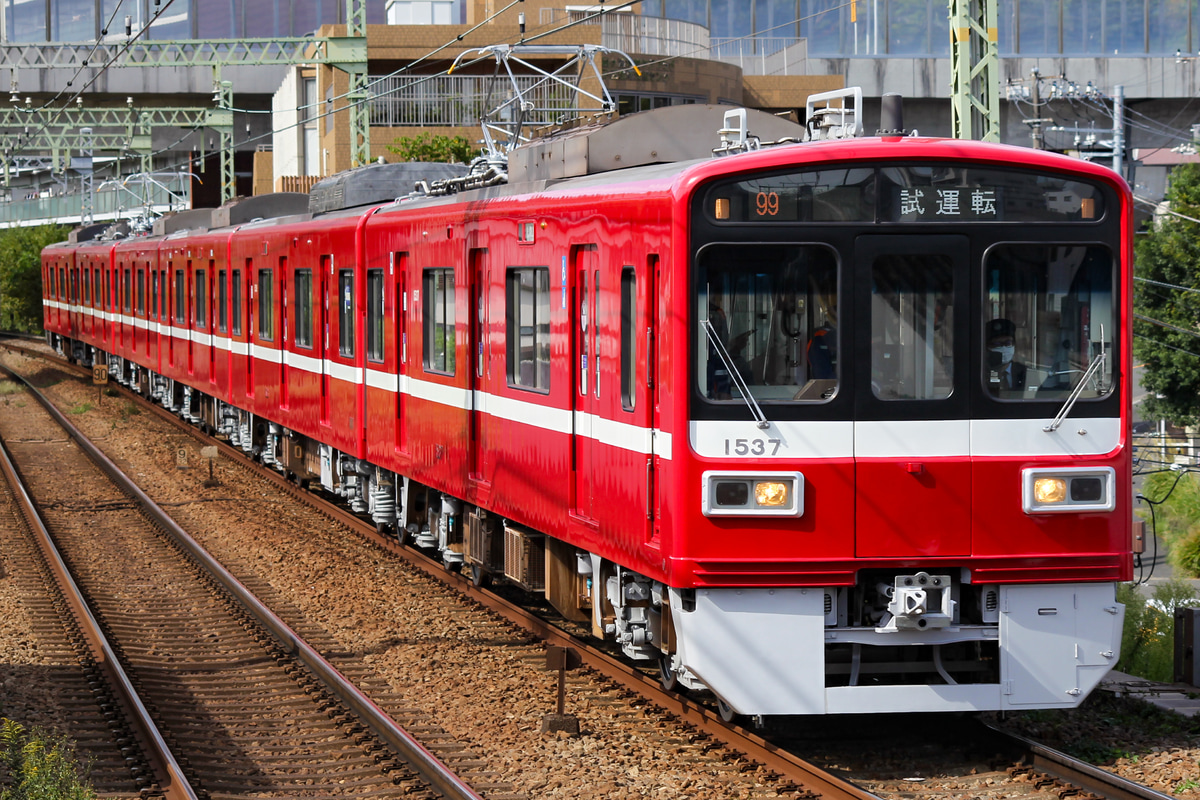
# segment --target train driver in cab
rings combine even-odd
[[[1023,363],[1014,360],[1015,346],[1015,324],[1006,318],[998,318],[988,321],[985,332],[985,384],[989,392],[999,397],[1009,397],[1023,394],[1026,386],[1027,368]]]

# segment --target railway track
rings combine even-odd
[[[74,638],[106,672],[114,701],[99,699],[137,792],[169,798],[385,796],[479,798],[477,793],[398,726],[205,553],[51,406],[46,414],[25,414],[18,431],[9,415],[0,420],[7,474],[31,530],[40,533],[46,563],[72,611],[79,633]]]
[[[619,687],[633,705],[649,703],[661,708],[686,731],[688,744],[764,767],[777,776],[772,789],[782,796],[865,797],[984,797],[1061,798],[1066,796],[1158,799],[1167,797],[1030,742],[995,738],[1007,736],[1000,731],[960,730],[955,738],[970,737],[980,745],[956,756],[927,736],[928,721],[896,725],[901,734],[891,737],[888,754],[878,758],[879,762],[930,763],[919,775],[908,775],[900,766],[890,771],[873,770],[868,762],[879,753],[873,749],[853,763],[836,752],[840,740],[835,733],[822,734],[825,747],[814,746],[812,738],[792,736],[796,726],[782,725],[768,735],[724,724],[714,709],[694,699],[661,691],[657,681],[579,640],[533,612],[472,585],[465,577],[446,572],[441,563],[376,532],[373,525],[290,484],[283,476],[249,462],[236,450],[222,445],[225,462],[267,478],[291,498],[310,505],[388,551],[397,554],[434,579],[443,582],[500,617],[547,642],[576,651],[587,666]],[[146,404],[157,415],[211,445],[212,441],[156,405]],[[863,750],[862,736],[850,736],[843,742],[848,751]],[[800,756],[825,749],[834,755],[809,761]],[[922,747],[940,752],[941,762],[920,751]],[[916,741],[911,751],[894,743],[905,739]],[[827,722],[799,726],[822,729]]]

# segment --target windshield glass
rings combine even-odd
[[[752,395],[759,403],[802,401],[821,402],[836,394],[838,383],[838,345],[837,341],[838,293],[836,257],[829,248],[819,245],[774,244],[770,245],[709,245],[699,253],[697,283],[697,317],[711,324],[711,334],[725,347],[731,367],[738,372]],[[695,328],[696,375],[701,396],[712,402],[744,403],[736,381],[702,324]]]
[[[1107,352],[1106,362],[1088,377],[1079,399],[1102,397],[1113,390],[1113,344],[1116,333],[1113,300],[1113,265],[1110,251],[1101,246],[1005,244],[993,247],[986,255],[982,378],[986,391],[1000,400],[1032,400],[1065,399],[1084,377],[1096,358]]]

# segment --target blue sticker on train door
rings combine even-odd
[[[561,307],[564,311],[567,307],[567,256],[562,256],[561,279]]]

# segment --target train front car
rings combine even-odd
[[[1075,706],[1082,701],[1118,658],[1124,608],[1115,599],[1116,582],[1130,579],[1129,316],[1131,245],[1130,194],[1115,173],[1075,160],[1004,146],[900,137],[798,145],[716,160],[696,170],[678,208],[689,220],[688,274],[675,277],[675,315],[686,320],[686,346],[676,347],[676,414],[687,418],[687,448],[675,447],[668,564],[670,609],[664,616],[667,678],[710,687],[727,711],[750,715],[977,710]]]

